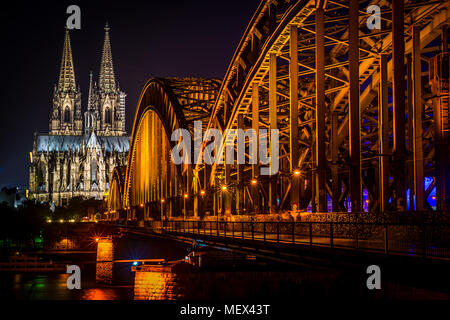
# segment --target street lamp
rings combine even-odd
[[[301,173],[300,170],[296,169],[294,172],[294,176],[300,176]]]
[[[257,179],[252,179],[251,182],[252,185],[256,185],[258,183]]]

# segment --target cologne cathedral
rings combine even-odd
[[[55,86],[53,96],[53,106],[50,117],[48,134],[35,133],[32,152],[30,152],[31,165],[30,170],[30,198],[40,201],[49,201],[56,206],[66,205],[70,198],[78,196],[89,198],[101,199],[108,190],[112,172],[114,167],[126,165],[130,139],[125,130],[125,100],[126,94],[119,89],[114,73],[108,24],[106,27],[98,83],[94,81],[91,72],[86,112],[82,112],[80,88],[76,82],[69,31],[66,29],[59,80]]]

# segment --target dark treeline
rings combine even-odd
[[[68,205],[64,207],[57,207],[52,210],[49,203],[42,203],[32,200],[25,200],[19,206],[14,207],[6,202],[0,202],[0,240],[3,247],[12,245],[15,247],[22,247],[35,246],[36,240],[41,241],[42,231],[47,223],[51,221],[56,223],[62,220],[66,221],[73,220],[77,222],[88,215],[88,211],[101,212],[104,205],[103,201],[92,199],[86,199],[82,197],[75,197],[70,200]]]

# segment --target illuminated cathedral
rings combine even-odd
[[[70,198],[77,196],[88,198],[102,199],[109,186],[113,169],[117,166],[126,165],[128,153],[130,136],[125,133],[125,102],[126,94],[120,90],[115,77],[113,65],[109,29],[106,24],[104,41],[98,83],[93,80],[92,71],[90,77],[88,101],[86,109],[83,115],[82,109],[80,88],[76,82],[69,31],[66,29],[59,79],[54,89],[53,98],[53,105],[50,117],[48,134],[35,133],[32,152],[30,152],[30,168],[29,197],[41,201],[49,201],[56,206],[66,205]]]

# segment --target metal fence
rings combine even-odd
[[[424,223],[420,224],[408,223],[374,223],[352,222],[238,222],[187,220],[172,221],[164,221],[163,229],[167,232],[180,234],[221,238],[258,241],[263,243],[317,246],[379,252],[387,254],[398,254],[436,258],[450,258],[450,224]]]

